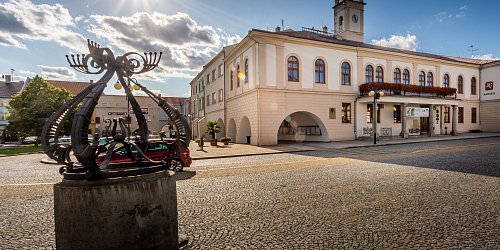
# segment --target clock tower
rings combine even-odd
[[[364,31],[363,33],[364,25],[364,7],[365,3],[361,0],[356,1],[354,0],[335,0],[334,13],[334,22],[335,36],[339,38],[360,42],[364,42]]]

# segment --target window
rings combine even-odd
[[[218,76],[222,76],[223,74],[222,68],[223,66],[221,63],[218,67],[218,74],[219,72]]]
[[[115,107],[121,107],[122,106],[121,103],[115,103]]]
[[[212,81],[215,81],[216,79],[216,70],[215,68],[212,72]]]
[[[107,119],[108,121],[108,115],[102,115],[102,121],[105,122],[106,122]]]
[[[100,121],[101,117],[95,117],[95,123],[100,123],[101,119]]]
[[[151,103],[147,103],[146,106],[147,107],[152,107],[152,104]]]
[[[428,72],[427,75],[427,86],[433,86],[433,76],[432,72]]]
[[[394,105],[394,123],[401,123],[401,105]]]
[[[394,70],[394,83],[396,83],[400,84],[401,82],[401,73],[400,69],[396,68]]]
[[[6,106],[8,105],[8,100],[1,100],[1,106],[5,107]]]
[[[443,118],[443,122],[446,123],[450,123],[450,107],[444,107],[443,116],[444,116]]]
[[[458,107],[458,123],[464,123],[464,108],[462,107]]]
[[[233,85],[234,79],[234,66],[231,70],[230,77],[230,90],[233,90],[233,87],[234,83]]]
[[[240,87],[240,65],[237,65],[237,87]]]
[[[443,78],[443,87],[445,88],[449,88],[449,75],[447,74],[445,74]]]
[[[471,123],[477,123],[477,108],[471,108]]]
[[[217,93],[215,92],[213,93],[212,94],[212,102],[214,105],[217,101]]]
[[[422,70],[419,74],[419,85],[421,86],[425,86],[425,74]]]
[[[351,123],[351,104],[349,103],[342,103],[342,123]]]
[[[104,102],[100,104],[102,105],[100,106],[104,107],[108,107],[108,103],[106,102]]]
[[[474,76],[471,80],[471,93],[472,95],[476,95],[476,79]]]
[[[247,83],[248,83],[249,70],[248,59],[246,59],[245,62],[245,75],[244,82]]]
[[[343,85],[350,85],[350,65],[346,62],[344,62],[341,67],[341,78],[342,76],[341,83]]]
[[[147,115],[146,120],[147,118],[147,122],[152,122],[152,115]]]
[[[211,84],[210,83],[210,74],[207,74],[207,78],[206,76],[207,80],[207,85]]]
[[[373,121],[373,104],[367,104],[367,121],[368,123],[372,123]],[[377,104],[377,123],[380,123],[380,104]]]
[[[405,85],[409,84],[409,80],[410,76],[408,75],[410,75],[408,70],[406,68],[403,72],[403,84],[407,84]]]
[[[318,83],[325,83],[325,65],[323,61],[324,60],[318,59],[315,63],[315,82]]]
[[[205,105],[210,106],[210,95],[207,95],[207,104]]]
[[[462,76],[459,76],[458,78],[458,82],[457,86],[458,90],[458,94],[463,94],[463,80]]]
[[[343,16],[340,16],[339,19],[339,31],[342,32],[343,30]]]
[[[220,89],[218,94],[219,96],[219,102],[222,101],[223,101],[223,89]]]
[[[292,56],[288,58],[288,81],[294,81],[298,82],[299,80],[299,75],[298,66],[299,66],[297,57]]]
[[[383,82],[383,71],[382,67],[378,66],[376,69],[376,81],[379,82]]]
[[[373,82],[373,67],[369,65],[366,68],[365,72],[365,76],[366,76],[365,82]]]

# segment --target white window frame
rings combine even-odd
[[[151,103],[147,103],[146,106],[146,107],[150,108],[148,107],[152,107],[152,104]]]
[[[102,121],[100,122],[104,122],[108,119],[109,119],[108,115],[102,115],[101,119],[102,117]]]
[[[116,104],[115,102],[115,107],[122,107],[121,103],[122,104],[121,102],[117,102]]]
[[[213,92],[212,95],[212,104],[218,103],[217,102],[217,92]]]
[[[152,115],[147,115],[146,119],[148,123],[149,122],[152,122]]]
[[[223,69],[222,71],[223,64],[220,64],[218,67],[219,74],[218,75],[219,77],[223,75]]]
[[[102,102],[101,105],[103,107],[108,107],[108,103],[106,102]]]
[[[212,82],[216,80],[216,75],[217,77],[216,73],[216,69],[215,68],[212,72]]]
[[[220,89],[219,92],[218,96],[219,94],[219,102],[223,101],[223,89]]]

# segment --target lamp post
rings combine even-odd
[[[372,128],[374,136],[374,144],[378,144],[376,143],[377,137],[377,99],[378,99],[385,94],[382,91],[378,92],[378,93],[372,90],[369,93],[370,98],[372,96],[374,97],[373,108],[373,119],[372,123],[373,128]]]

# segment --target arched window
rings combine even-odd
[[[236,73],[237,77],[237,87],[240,87],[240,65],[238,65],[237,68],[237,75]]]
[[[376,81],[379,82],[383,82],[383,71],[382,67],[378,66],[376,69]]]
[[[425,86],[425,74],[422,70],[419,74],[419,85],[421,86]]]
[[[407,84],[405,85],[409,84],[409,80],[410,76],[409,72],[406,68],[403,72],[403,84]]]
[[[366,77],[365,82],[373,82],[373,67],[369,65],[367,67],[366,65],[365,75]]]
[[[457,90],[458,94],[463,94],[463,80],[462,76],[459,76],[458,79],[458,83],[457,85],[458,91]]]
[[[341,66],[341,78],[342,76],[341,83],[343,85],[350,85],[350,65],[346,62],[344,62]]]
[[[443,87],[445,88],[449,88],[449,75],[447,74],[445,74],[443,78]]]
[[[318,83],[325,83],[325,63],[320,59],[319,59],[315,61],[315,82]]]
[[[245,75],[244,82],[247,83],[248,83],[249,70],[248,59],[246,59],[245,62]]]
[[[427,86],[433,86],[433,76],[432,72],[428,72],[427,75]]]
[[[394,71],[394,83],[396,83],[400,84],[401,82],[401,72],[399,68],[395,68]]]
[[[474,76],[471,80],[471,93],[472,95],[476,95],[476,79]]]
[[[299,80],[299,69],[298,71],[299,65],[298,60],[296,57],[292,56],[288,58],[288,81],[294,81],[298,82]]]

